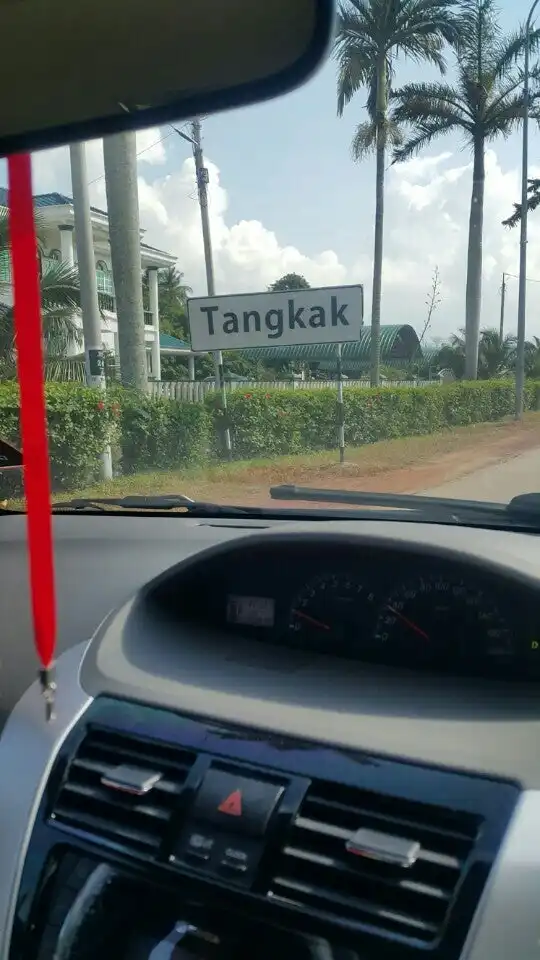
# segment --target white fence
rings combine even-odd
[[[151,395],[171,399],[195,402],[202,402],[207,393],[215,390],[215,382],[181,381],[152,381],[150,385]],[[307,380],[305,381],[267,381],[229,382],[225,384],[227,391],[240,390],[245,393],[254,389],[272,391],[283,389],[312,389],[337,388],[337,380]],[[385,380],[381,385],[383,388],[401,386],[439,386],[442,381],[438,380],[396,381]],[[354,387],[369,388],[370,380],[343,380],[343,388]]]

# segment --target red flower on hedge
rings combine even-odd
[[[105,409],[105,404],[104,402],[100,400],[97,404],[97,409],[100,411],[104,411]]]
[[[244,393],[244,398],[247,399],[251,399],[253,395],[250,393],[246,393],[245,395]]]
[[[265,399],[271,399],[271,394],[267,393],[265,395]]]

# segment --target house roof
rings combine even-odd
[[[255,361],[276,360],[285,362],[290,361],[317,362],[336,364],[336,345],[332,343],[293,346],[259,347],[238,351],[245,359]],[[419,352],[420,346],[418,337],[413,327],[409,325],[382,325],[381,330],[381,360],[383,364],[398,360],[410,360]],[[361,329],[360,337],[358,341],[343,344],[342,349],[343,364],[350,369],[369,363],[371,340],[371,326],[366,326]]]
[[[42,208],[56,206],[71,206],[73,203],[73,199],[67,195],[56,192],[51,192],[42,194],[34,195],[33,199],[35,207]],[[145,243],[141,241],[140,245],[142,249],[148,252],[162,255],[168,257],[172,256],[168,252]],[[8,189],[0,186],[0,206],[8,207]],[[107,218],[108,218],[107,212],[91,205],[91,211]]]
[[[164,333],[160,333],[160,349],[165,350],[176,350],[191,351],[191,347],[190,344],[171,335]]]

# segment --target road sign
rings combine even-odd
[[[360,284],[351,286],[219,296],[187,299],[192,350],[200,351],[231,350],[265,346],[299,345],[349,342],[358,340],[363,322],[363,288]]]

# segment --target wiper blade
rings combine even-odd
[[[104,512],[114,511],[119,509],[129,511],[149,511],[154,512],[180,510],[189,515],[198,517],[203,516],[252,516],[264,513],[264,509],[252,507],[225,506],[204,501],[194,500],[184,495],[172,494],[171,495],[149,496],[99,497],[78,498],[53,504],[53,512],[71,512],[75,511]]]
[[[283,484],[270,489],[270,495],[272,499],[278,500],[344,503],[361,506],[386,507],[403,511],[405,520],[408,510],[417,514],[424,510],[429,511],[438,510],[449,511],[454,514],[465,511],[496,513],[504,516],[507,511],[507,504],[484,501],[466,500],[410,494],[379,493],[375,492],[304,487]],[[540,520],[540,506],[538,516]]]

